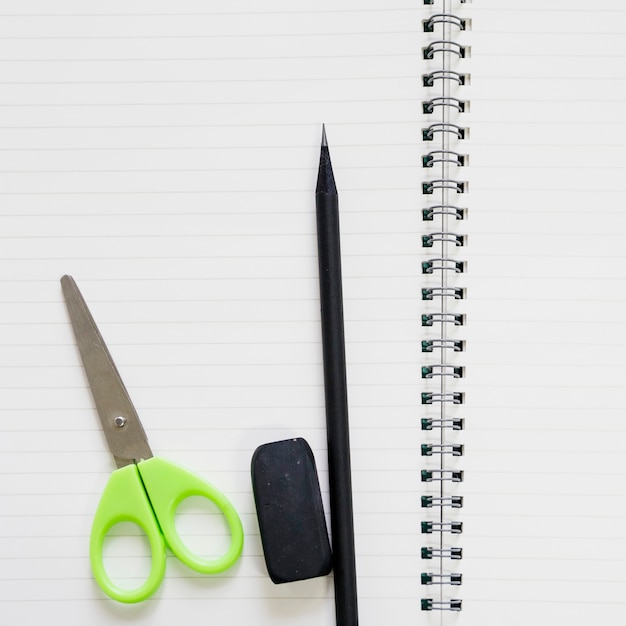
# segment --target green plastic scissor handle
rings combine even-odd
[[[165,543],[145,493],[138,471],[137,466],[133,464],[119,469],[113,472],[104,490],[93,521],[90,540],[90,559],[94,577],[104,592],[112,598],[120,602],[133,603],[146,599],[159,585],[164,575],[165,567]],[[152,556],[150,572],[147,579],[140,587],[130,590],[122,588],[112,582],[105,569],[103,559],[103,546],[105,537],[112,527],[120,522],[131,522],[136,524],[144,531],[148,538]]]
[[[241,553],[243,545],[243,530],[238,514],[228,499],[218,490],[194,474],[160,458],[154,457],[135,465],[130,465],[114,471],[105,488],[93,521],[90,544],[90,559],[95,579],[106,594],[120,602],[133,603],[145,600],[158,588],[164,575],[165,565],[165,542],[178,559],[194,570],[206,574],[218,573],[233,565]],[[151,547],[152,559],[150,572],[147,579],[140,587],[130,590],[120,588],[110,580],[103,563],[103,547],[105,536],[115,524],[126,521],[135,523],[146,533]],[[206,559],[191,552],[182,541],[175,526],[175,513],[181,502],[190,496],[202,496],[214,502],[224,515],[231,531],[231,542],[224,555],[212,559]],[[146,497],[146,490],[151,500]]]

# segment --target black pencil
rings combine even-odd
[[[323,127],[319,169],[315,196],[316,208],[324,377],[329,471],[330,505],[336,615],[336,626],[357,626],[358,620],[350,453],[342,284],[338,198],[325,131]]]

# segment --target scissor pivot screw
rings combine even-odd
[[[118,428],[122,428],[125,426],[126,422],[127,421],[125,417],[122,416],[118,416],[114,418],[114,422],[115,424]]]

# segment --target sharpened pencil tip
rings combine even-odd
[[[335,182],[325,130],[325,126],[323,126],[322,139],[322,143],[320,151],[320,158],[317,183],[316,188],[316,193],[333,194],[337,194],[337,190]]]

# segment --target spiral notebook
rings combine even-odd
[[[626,402],[625,398],[626,160],[626,11],[621,2],[569,0],[326,0],[303,2],[238,0],[222,5],[194,0],[94,2],[0,2],[0,236],[0,624],[10,626],[33,623],[170,625],[175,622],[305,626],[334,625],[333,576],[273,586],[264,566],[249,476],[251,454],[259,444],[294,436],[305,437],[315,453],[325,505],[328,500],[314,200],[322,122],[326,126],[340,202],[359,610],[361,625],[514,626],[532,624],[622,624],[626,615]],[[141,605],[121,606],[103,595],[93,581],[87,556],[90,522],[113,465],[104,444],[65,311],[58,279],[67,272],[76,278],[134,401],[155,452],[194,470],[228,494],[243,520],[246,544],[236,567],[212,579],[194,574],[170,557],[159,593]],[[205,546],[204,515],[192,507],[180,520],[194,545]],[[147,555],[135,547],[115,562],[132,577],[145,570]]]
[[[626,616],[626,487],[623,463],[626,446],[624,390],[626,319],[624,242],[626,235],[626,126],[623,115],[626,87],[623,52],[625,9],[619,2],[478,2],[431,4],[432,13],[424,19],[423,70],[423,143],[421,208],[423,213],[422,258],[423,272],[422,465],[423,495],[421,608],[446,624],[621,623]]]

